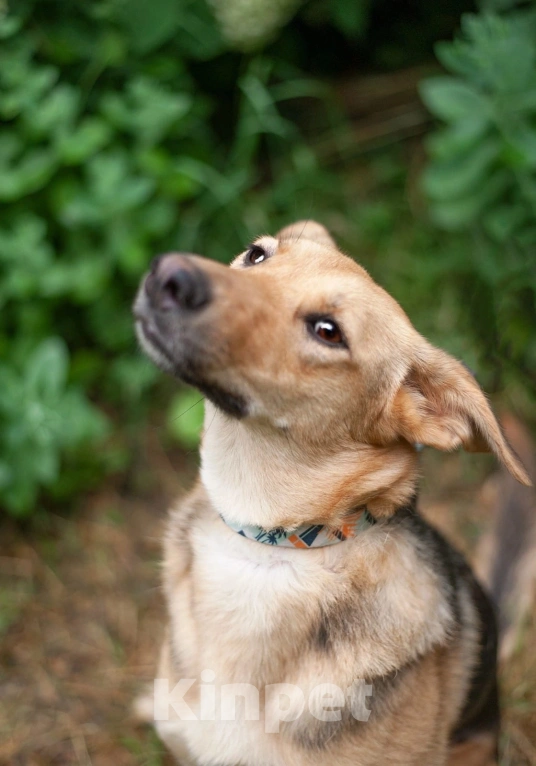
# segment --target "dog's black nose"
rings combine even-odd
[[[150,273],[146,280],[146,290],[152,304],[155,308],[164,310],[179,309],[194,311],[201,309],[208,304],[211,298],[210,282],[207,276],[191,258],[182,254],[171,254],[157,257],[153,260]]]
[[[175,304],[181,308],[196,310],[201,308],[208,302],[209,298],[208,281],[202,271],[196,268],[183,268],[179,267],[172,272],[169,276],[165,277],[161,285],[164,299]]]

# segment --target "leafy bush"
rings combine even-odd
[[[536,10],[512,11],[504,16],[489,12],[462,18],[462,34],[456,41],[438,44],[437,57],[452,75],[431,78],[422,83],[421,94],[430,111],[445,124],[431,135],[427,143],[430,161],[422,179],[429,200],[432,219],[442,228],[462,235],[450,237],[451,254],[443,270],[443,277],[455,288],[467,315],[470,328],[494,372],[495,386],[502,386],[511,378],[533,395],[536,366],[536,137]]]
[[[101,406],[124,422],[139,415],[140,396],[155,379],[155,370],[138,353],[132,332],[130,306],[141,275],[154,254],[178,247],[225,260],[245,245],[253,235],[287,219],[299,194],[301,209],[314,214],[334,192],[318,168],[314,153],[306,147],[295,124],[281,114],[280,105],[303,96],[324,97],[324,89],[286,66],[258,57],[221,61],[226,48],[216,22],[203,0],[108,0],[93,3],[22,0],[0,18],[0,116],[5,126],[0,137],[0,288],[0,361],[5,382],[0,392],[0,504],[16,515],[31,513],[39,486],[57,487],[63,458],[78,444],[101,443],[99,451],[86,449],[86,461],[111,452],[101,444],[106,433]],[[232,70],[223,86],[227,101],[220,102],[214,92],[214,79],[227,69]],[[203,68],[208,60],[215,62],[208,79]]]
[[[14,365],[0,365],[0,377],[2,384],[0,395],[0,417],[2,421],[0,473],[0,490],[9,509],[15,513],[23,513],[35,503],[38,486],[47,486],[56,481],[59,473],[59,451],[70,452],[81,444],[106,434],[106,423],[103,416],[90,406],[78,388],[67,387],[68,355],[64,343],[58,338],[50,338],[41,342],[19,369]]]

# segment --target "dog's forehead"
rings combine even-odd
[[[385,299],[394,303],[393,299],[372,279],[365,269],[354,260],[334,247],[304,238],[278,240],[274,238],[264,237],[255,243],[265,248],[270,257],[266,264],[266,273],[278,275],[290,291],[305,293],[315,297],[337,297],[340,304],[347,302],[357,305],[356,301],[365,301],[369,303],[380,303]]]
[[[349,256],[323,242],[318,242],[305,237],[278,238],[266,235],[256,239],[253,244],[263,248],[269,258],[257,266],[247,267],[248,274],[261,281],[266,277],[266,284],[276,290],[278,306],[286,302],[291,307],[297,302],[302,306],[304,301],[321,309],[345,309],[356,315],[362,315],[365,309],[369,316],[380,315],[382,324],[386,321],[410,323],[397,301],[372,279],[365,269]],[[240,269],[244,268],[244,254],[235,259],[231,267]]]
[[[268,262],[271,273],[279,272],[283,274],[291,275],[297,280],[320,279],[336,282],[342,279],[347,280],[346,285],[363,283],[370,286],[374,284],[368,273],[351,258],[345,255],[334,247],[304,237],[279,239],[268,236],[263,236],[255,240],[254,244],[263,248],[270,257]]]

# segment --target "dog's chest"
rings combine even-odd
[[[307,660],[307,635],[318,614],[318,604],[323,593],[333,590],[341,575],[328,568],[321,551],[306,551],[304,556],[292,555],[295,551],[275,549],[243,539],[217,521],[197,524],[190,537],[192,567],[177,588],[171,603],[175,652],[182,664],[181,673],[190,678],[208,678],[202,671],[211,671],[218,701],[222,684],[245,684],[260,691],[259,719],[243,721],[243,708],[238,705],[236,721],[203,721],[199,727],[176,723],[200,763],[210,758],[227,763],[261,763],[277,765],[288,762],[280,749],[288,747],[284,739],[266,734],[264,719],[264,691],[267,685],[287,682],[292,668]],[[196,683],[187,702],[200,718],[199,687]]]
[[[192,534],[191,541],[193,552],[190,593],[190,608],[196,623],[203,626],[203,640],[198,643],[204,662],[211,662],[216,673],[218,666],[224,676],[240,677],[243,682],[245,673],[264,681],[285,662],[288,655],[303,643],[303,636],[317,613],[320,599],[336,587],[341,576],[325,567],[321,551],[305,552],[304,556],[296,556],[294,551],[262,545],[244,539],[232,531],[222,540],[220,524],[208,524]]]
[[[224,683],[250,681],[264,683],[280,682],[297,663],[303,664],[315,650],[315,635],[341,626],[336,640],[352,647],[354,665],[367,676],[390,672],[444,638],[451,612],[437,588],[433,573],[428,573],[404,539],[388,540],[383,532],[367,531],[363,537],[334,546],[303,551],[269,546],[247,540],[227,528],[217,516],[208,514],[196,521],[189,534],[191,561],[187,574],[169,596],[176,647],[188,670],[212,669]],[[391,637],[396,632],[396,648]]]
[[[391,541],[372,531],[361,539],[323,549],[298,551],[254,543],[229,530],[215,514],[197,519],[188,532],[190,564],[172,592],[168,591],[172,620],[172,641],[180,677],[198,679],[186,701],[199,717],[200,678],[204,684],[208,670],[217,690],[224,684],[247,684],[260,691],[261,706],[258,720],[244,722],[239,715],[235,722],[201,721],[199,726],[176,724],[201,763],[211,758],[227,763],[252,763],[281,764],[290,762],[285,749],[294,745],[286,736],[276,737],[265,732],[262,700],[267,684],[291,684],[302,690],[308,701],[313,687],[320,682],[335,683],[344,691],[353,681],[391,672],[444,638],[446,626],[441,595],[403,540]]]

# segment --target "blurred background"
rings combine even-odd
[[[165,507],[193,480],[203,408],[200,395],[163,378],[137,351],[129,309],[140,278],[153,255],[172,249],[194,251],[226,263],[255,237],[300,218],[316,218],[401,303],[419,331],[469,365],[497,408],[515,415],[528,441],[536,423],[536,3],[505,0],[206,0],[0,0],[0,705],[0,762],[8,764],[169,764],[155,736],[130,720],[129,705],[143,681],[151,680],[163,612],[159,584],[159,540]],[[498,494],[488,458],[424,455],[424,498],[428,513],[470,554],[484,531]],[[536,627],[530,610],[511,660],[503,672],[506,722],[502,764],[536,764]]]

